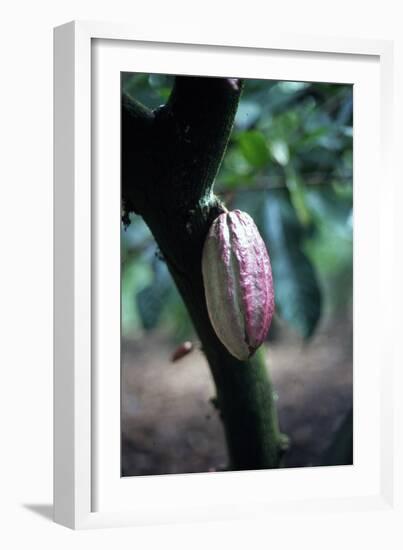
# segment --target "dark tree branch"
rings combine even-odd
[[[130,97],[126,94],[122,94],[121,119],[121,178],[123,207],[127,216],[130,212],[140,213],[144,205],[145,191],[150,184],[150,169],[152,162],[152,145],[153,127],[155,119],[153,112]]]
[[[159,111],[163,120],[169,120],[168,125],[171,139],[170,158],[173,159],[176,170],[171,181],[175,188],[180,189],[180,194],[184,201],[193,205],[199,202],[201,197],[208,197],[225,151],[232,128],[234,118],[237,108],[242,85],[240,80],[235,88],[228,79],[192,77],[177,77],[171,96],[166,106]]]
[[[166,105],[152,112],[125,96],[122,102],[122,196],[125,213],[135,212],[143,217],[154,236],[187,307],[209,363],[216,387],[218,404],[224,422],[232,469],[272,468],[278,466],[282,451],[271,387],[263,359],[258,355],[250,361],[242,362],[234,358],[219,341],[210,322],[206,305],[201,269],[201,259],[203,246],[210,224],[223,210],[223,205],[213,193],[213,184],[224,154],[231,131],[242,87],[241,80],[198,77],[176,77],[172,93]]]

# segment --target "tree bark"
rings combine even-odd
[[[195,77],[176,77],[172,92],[167,104],[154,111],[150,111],[127,96],[122,96],[122,187],[123,221],[127,224],[130,211],[141,215],[151,230],[186,305],[208,361],[217,391],[217,404],[224,424],[230,460],[229,468],[234,470],[273,468],[278,466],[283,452],[282,439],[279,432],[272,391],[263,354],[258,352],[251,360],[242,362],[233,357],[219,341],[209,320],[205,299],[201,268],[202,249],[210,224],[225,209],[213,192],[213,184],[224,154],[231,131],[243,83],[238,79]]]

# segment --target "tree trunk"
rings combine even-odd
[[[257,352],[250,361],[239,361],[228,352],[218,339],[210,322],[205,299],[201,268],[202,249],[210,224],[223,210],[223,206],[213,193],[213,184],[229,138],[243,83],[237,79],[190,77],[176,77],[174,88],[166,105],[152,112],[124,95],[122,103],[122,201],[124,209],[124,221],[128,224],[128,213],[134,212],[142,216],[152,232],[188,310],[208,361],[217,391],[217,403],[225,429],[230,461],[229,469],[240,470],[278,467],[282,452],[282,439],[279,432],[271,385],[268,376],[263,353]]]

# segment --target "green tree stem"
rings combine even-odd
[[[210,322],[206,306],[201,269],[202,248],[211,222],[225,209],[213,192],[213,184],[227,145],[242,88],[242,82],[236,79],[219,79],[199,77],[176,77],[172,93],[166,105],[152,112],[125,95],[122,102],[122,196],[126,222],[131,211],[142,216],[153,234],[175,282],[185,302],[207,358],[216,387],[218,407],[224,424],[230,460],[230,468],[240,470],[278,467],[283,452],[271,387],[263,354],[258,353],[250,361],[241,362],[231,355],[218,339]]]

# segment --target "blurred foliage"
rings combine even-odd
[[[215,191],[226,203],[229,209],[240,208],[253,216],[269,249],[274,276],[277,314],[289,326],[306,338],[311,337],[322,318],[344,308],[352,297],[353,198],[352,175],[352,116],[353,112],[352,89],[351,85],[258,80],[247,80],[237,113],[231,139],[216,181]],[[192,336],[192,329],[187,313],[164,262],[160,259],[153,238],[141,218],[134,216],[127,230],[122,229],[122,334],[135,336],[158,327],[167,331],[176,342]],[[151,108],[156,108],[168,99],[173,80],[172,76],[122,73],[122,88]]]

